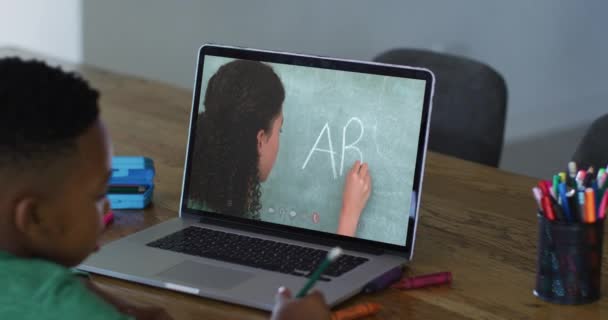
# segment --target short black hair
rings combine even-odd
[[[40,61],[31,60],[25,61],[16,57],[0,58],[0,169],[18,166],[30,166],[34,161],[44,165],[48,160],[75,150],[77,138],[83,134],[98,118],[98,92],[90,87],[87,82],[74,73],[66,72],[57,67],[52,67]]]

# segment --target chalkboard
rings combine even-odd
[[[262,185],[262,204],[261,219],[266,221],[334,233],[337,229],[345,175],[357,159],[368,163],[372,177],[372,193],[360,220],[356,237],[401,245],[405,246],[425,87],[425,81],[280,64],[269,63],[280,78],[285,88],[286,95],[283,107],[284,123],[277,160],[269,177]],[[233,59],[207,56],[204,65],[201,94],[205,92],[206,84],[219,67]],[[199,112],[204,110],[202,97]]]

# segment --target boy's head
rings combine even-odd
[[[20,256],[47,259],[66,266],[77,265],[94,250],[103,227],[102,216],[110,207],[105,195],[111,170],[111,150],[109,137],[104,126],[98,117],[98,93],[79,77],[36,61],[23,61],[17,58],[0,58],[0,249]]]

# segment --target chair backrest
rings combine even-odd
[[[576,162],[580,168],[586,168],[592,165],[596,170],[600,167],[605,167],[608,163],[608,114],[606,114],[594,121],[585,133],[574,154],[572,160]]]
[[[488,65],[462,57],[425,50],[413,49],[394,49],[376,56],[373,61],[394,64],[429,68],[435,75],[436,81],[429,137],[429,148],[435,151],[468,160],[496,167],[499,163],[503,145],[507,100],[507,88],[503,77],[496,71]]]

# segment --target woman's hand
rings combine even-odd
[[[300,299],[293,299],[289,290],[281,286],[276,296],[276,302],[271,316],[271,320],[330,320],[330,311],[321,293],[316,291]]]
[[[371,182],[371,175],[370,175],[367,163],[362,163],[357,160],[349,171],[346,177],[343,195],[342,206],[337,233],[342,235],[351,236],[351,237],[355,235],[358,222],[361,214],[366,205],[370,195],[372,187]]]

